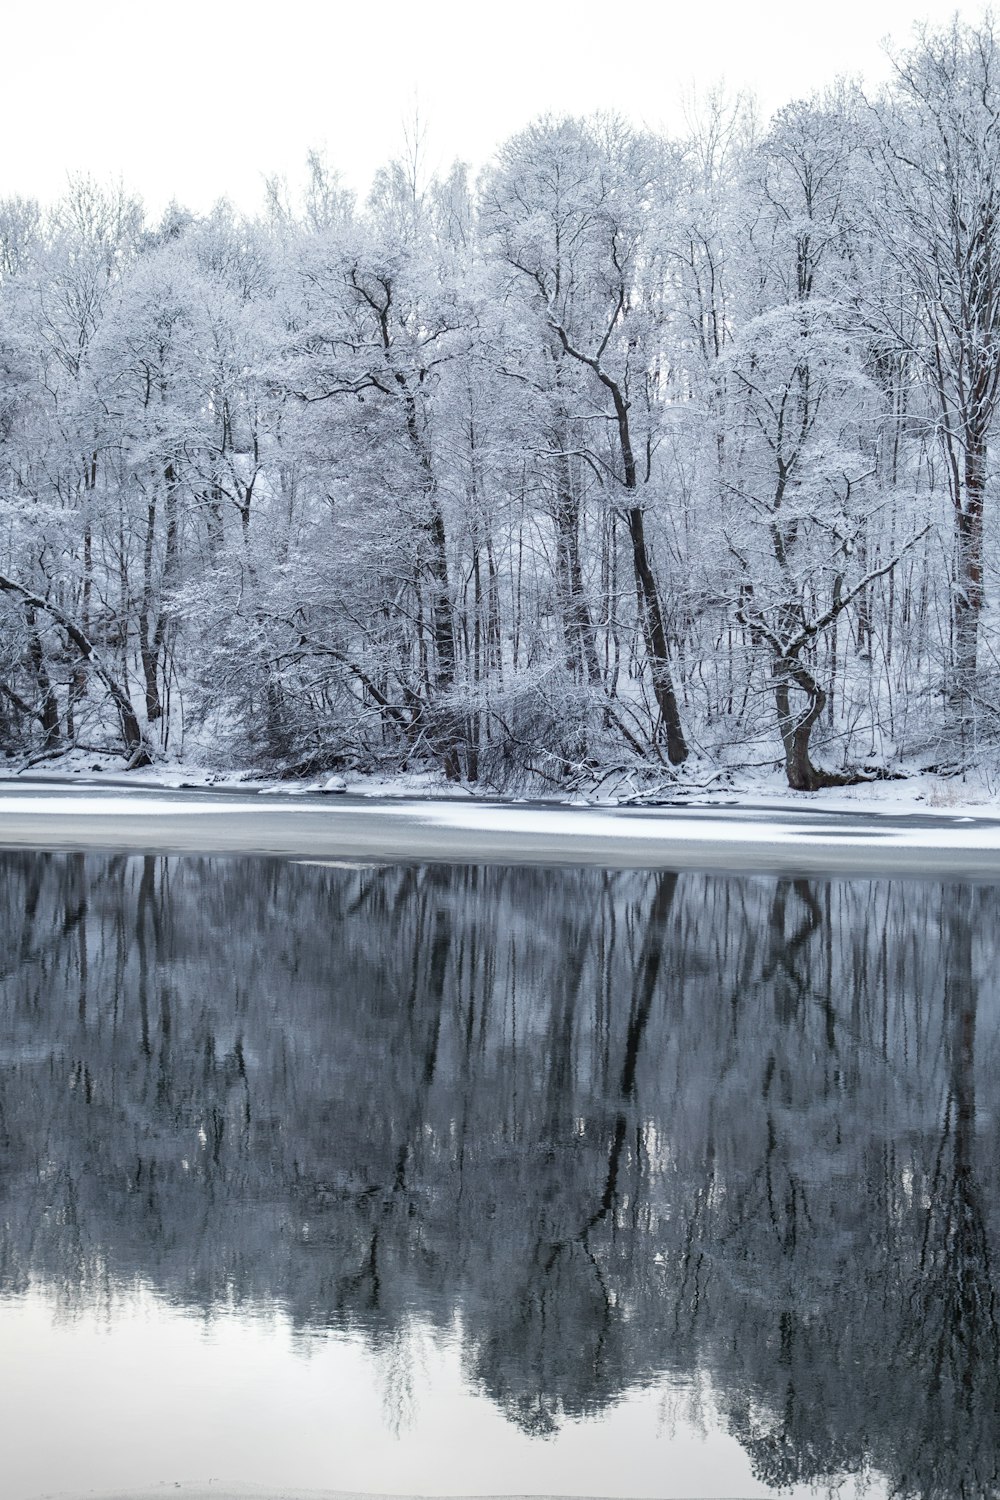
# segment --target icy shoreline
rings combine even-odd
[[[439,797],[340,795],[245,784],[223,788],[174,787],[133,781],[99,784],[48,780],[0,782],[0,848],[148,853],[259,854],[324,863],[447,863],[513,865],[588,865],[612,869],[643,868],[802,875],[889,875],[1000,880],[1000,819],[973,807],[930,810],[899,806],[836,808],[761,802],[639,807],[568,805]]]

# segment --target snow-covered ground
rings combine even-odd
[[[81,752],[21,771],[0,766],[0,790],[6,785],[44,784],[68,786],[81,783],[139,788],[238,790],[280,796],[304,796],[324,790],[331,781],[343,783],[342,791],[365,798],[437,798],[579,806],[689,806],[848,812],[874,815],[929,812],[1000,818],[1000,785],[975,772],[961,777],[918,772],[898,780],[878,780],[811,793],[791,792],[779,771],[733,772],[729,780],[681,773],[674,779],[640,779],[624,773],[572,789],[534,790],[531,795],[508,794],[500,797],[493,789],[448,783],[441,772],[415,771],[378,776],[347,771],[341,776],[320,776],[299,781],[276,778],[257,770],[222,771],[194,763],[165,762],[141,770],[125,771],[120,760],[100,760]]]
[[[323,796],[317,786],[294,788],[248,783],[198,787],[93,775],[88,779],[0,782],[0,847],[148,852],[254,853],[321,862],[441,862],[503,864],[588,864],[603,867],[804,874],[920,875],[1000,880],[1000,817],[995,806],[913,807],[898,799],[873,806],[823,807],[814,799],[738,800],[732,797],[660,806],[561,805],[553,801],[502,801],[455,797],[358,793]]]
[[[192,762],[168,762],[129,772],[115,759],[97,760],[83,753],[21,771],[0,767],[0,793],[4,786],[120,786],[132,790],[156,787],[171,790],[208,789],[276,796],[306,796],[324,790],[340,790],[366,798],[440,798],[521,804],[527,802],[580,807],[717,807],[834,812],[863,814],[952,813],[978,817],[1000,817],[1000,786],[973,772],[967,775],[912,774],[899,780],[863,781],[856,786],[829,787],[821,792],[792,792],[779,771],[734,772],[729,781],[681,774],[674,780],[616,775],[566,790],[553,787],[524,795],[514,792],[500,795],[488,787],[450,783],[440,771],[409,771],[377,776],[352,771],[297,780],[284,780],[256,771],[222,771]]]

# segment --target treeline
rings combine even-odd
[[[475,184],[459,164],[443,179],[424,176],[419,143],[381,173],[361,206],[315,154],[301,203],[272,181],[262,216],[245,220],[223,203],[201,220],[175,207],[152,227],[129,194],[78,180],[50,212],[20,198],[0,202],[0,746],[21,763],[79,747],[119,751],[132,766],[173,753],[288,772],[426,766],[494,786],[589,777],[620,767],[662,775],[779,764],[800,790],[907,766],[992,764],[1000,704],[991,449],[1000,374],[1000,56],[991,26],[955,25],[897,55],[893,86],[875,100],[850,87],[787,108],[763,128],[747,103],[711,106],[687,140],[661,139],[614,118],[540,120],[507,143]]]

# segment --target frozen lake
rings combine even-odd
[[[1000,1339],[996,1319],[1000,1209],[1000,991],[996,971],[996,889],[988,883],[500,865],[347,863],[359,850],[322,847],[291,857],[0,852],[0,1396],[4,1500],[50,1495],[381,1493],[711,1497],[993,1494],[1000,1464]]]

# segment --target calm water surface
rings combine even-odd
[[[197,1480],[391,1492],[747,1496],[773,1493],[985,1498],[1000,1486],[1000,1158],[1000,999],[995,888],[925,882],[799,880],[539,869],[353,868],[268,860],[7,854],[0,857],[0,1431],[4,1500]]]

